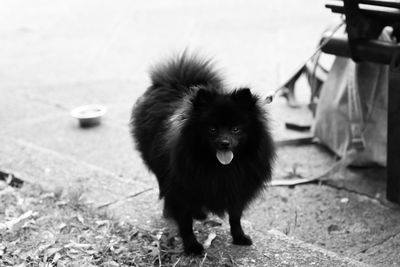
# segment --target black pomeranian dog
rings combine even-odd
[[[192,227],[193,219],[206,219],[208,212],[223,216],[227,211],[234,245],[252,245],[252,240],[244,232],[241,225],[242,212],[262,190],[271,178],[272,165],[275,153],[272,139],[269,132],[267,115],[261,106],[261,100],[247,88],[240,88],[230,92],[226,89],[220,76],[209,61],[183,53],[182,55],[155,67],[151,72],[151,85],[137,102],[132,112],[131,131],[145,164],[156,176],[159,184],[160,198],[164,198],[164,213],[176,221],[186,254],[199,254],[203,253],[203,246],[196,240]]]

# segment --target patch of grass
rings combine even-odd
[[[3,185],[0,189],[0,266],[143,266],[237,266],[230,255],[217,255],[206,254],[201,257],[187,257],[182,254],[182,245],[175,232],[166,228],[161,229],[145,230],[112,217],[84,203],[82,199],[82,192],[78,190],[63,195],[61,190],[55,193],[42,191],[39,187],[26,184],[19,188],[13,187],[0,180]],[[199,233],[205,240],[207,234]]]

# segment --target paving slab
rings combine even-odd
[[[376,199],[380,202],[386,206],[399,207],[396,204],[391,202],[386,199],[386,168],[379,167],[363,168],[355,168],[350,167],[341,170],[333,174],[329,179],[325,181],[326,184],[339,189],[344,189],[368,196]]]
[[[384,206],[374,199],[344,190],[339,190],[323,185],[301,185],[292,189],[275,187],[268,190],[264,195],[249,211],[246,218],[254,223],[254,228],[264,233],[272,227],[308,243],[314,244],[343,255],[376,264],[375,258],[363,252],[378,245],[385,239],[400,234],[400,210]],[[386,251],[381,247],[381,253],[391,256],[395,247]],[[398,262],[397,257],[390,259]]]
[[[274,179],[301,178],[320,177],[321,181],[325,184],[335,188],[355,192],[375,199],[387,206],[399,207],[386,199],[386,169],[381,167],[354,167],[338,166],[337,164],[340,159],[325,147],[317,142],[309,143],[294,145],[287,145],[280,147],[276,164],[275,169]],[[329,172],[329,175],[325,175]]]
[[[278,229],[302,240],[319,246],[343,255],[370,263],[376,266],[386,266],[383,261],[365,251],[379,251],[387,257],[388,262],[400,263],[396,252],[400,247],[396,246],[389,248],[386,241],[392,237],[393,241],[399,235],[400,211],[399,206],[388,203],[385,199],[386,182],[382,174],[383,168],[343,168],[324,177],[324,182],[291,187],[271,187],[255,205],[248,212],[249,220],[254,222],[254,228],[264,231],[270,227]],[[285,179],[303,177],[316,177],[326,173],[333,166],[336,161],[335,157],[323,147],[313,144],[281,147],[278,151],[278,158],[274,178]]]
[[[100,167],[83,162],[74,158],[27,142],[22,140],[9,137],[0,136],[0,156],[1,170],[12,174],[18,178],[34,184],[38,184],[48,190],[58,190],[61,188],[67,190],[79,190],[91,202],[96,205],[105,205],[119,200],[152,187],[152,186],[140,182],[133,179],[123,179],[117,174],[111,172]]]
[[[326,266],[368,266],[368,265],[336,254],[327,250],[308,244],[291,237],[289,237],[279,231],[272,229],[267,232],[267,234],[257,235],[257,231],[253,230],[247,230],[247,233],[253,236],[254,244],[250,250],[245,248],[233,245],[228,245],[227,249],[234,257],[235,262],[242,266]],[[226,240],[222,242],[230,242]]]
[[[369,266],[369,265],[344,257],[324,249],[305,243],[294,238],[287,236],[278,230],[272,229],[265,233],[261,233],[253,229],[244,222],[244,231],[251,236],[254,242],[251,247],[236,246],[231,243],[231,238],[229,234],[229,227],[226,222],[220,227],[216,227],[212,230],[216,232],[217,237],[213,244],[207,251],[210,255],[217,254],[230,258],[239,266],[249,266],[253,267],[260,266]]]
[[[147,177],[149,172],[143,167],[142,161],[135,149],[128,127],[124,125],[113,124],[106,120],[99,127],[87,128],[80,128],[78,122],[70,116],[66,111],[63,115],[38,122],[26,123],[8,128],[9,134],[16,138],[46,149],[54,151],[76,159],[102,168],[116,174],[120,177],[125,177],[129,180],[140,180],[145,183],[149,184]]]
[[[5,133],[11,128],[16,125],[21,124],[27,123],[37,122],[41,123],[43,119],[47,119],[56,117],[60,116],[64,112],[58,108],[58,107],[44,103],[37,102],[32,100],[27,94],[27,90],[15,90],[15,88],[5,86],[0,89],[1,98],[0,96],[0,133]],[[7,132],[12,135],[12,132]]]
[[[400,254],[398,249],[396,250],[392,248],[400,248],[400,234],[398,233],[395,235],[389,235],[386,239],[382,240],[373,246],[367,249],[361,254],[354,257],[354,259],[361,260],[370,264],[373,266],[399,266],[400,258]]]

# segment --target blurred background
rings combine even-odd
[[[322,31],[331,24],[334,17],[324,6],[324,2],[319,0],[298,1],[294,0],[278,1],[185,1],[181,0],[159,1],[103,1],[49,1],[18,1],[2,1],[0,11],[0,83],[2,90],[29,88],[29,93],[39,97],[36,93],[57,95],[59,104],[64,105],[86,102],[131,103],[136,94],[143,92],[148,83],[147,71],[150,65],[174,53],[180,52],[187,48],[192,51],[198,51],[202,55],[214,58],[232,84],[249,85],[262,92],[273,89],[282,83],[313,51],[319,41]],[[112,92],[107,99],[102,99],[99,92],[104,90]]]

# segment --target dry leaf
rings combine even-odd
[[[67,224],[63,223],[61,223],[58,227],[59,231],[62,231],[66,226],[67,228]]]
[[[3,190],[8,187],[8,185],[5,181],[1,181],[0,179],[0,190]]]
[[[6,250],[6,246],[5,246],[1,244],[0,245],[0,257],[1,257],[5,254]]]
[[[101,264],[101,266],[107,267],[111,267],[116,266],[116,267],[120,266],[117,262],[110,260],[112,261],[103,262],[105,263]]]
[[[98,227],[107,226],[108,226],[109,222],[109,220],[99,220],[94,223],[96,223]]]
[[[92,244],[87,244],[77,243],[73,241],[69,241],[71,242],[69,243],[63,247],[66,248],[75,248],[82,249],[94,247],[93,246]]]
[[[36,225],[36,221],[32,219],[29,220],[25,222],[24,223],[21,228],[26,229],[30,228],[31,229],[36,229],[39,227]]]
[[[160,253],[160,251],[158,247],[149,247],[150,251],[150,252],[149,254],[153,257],[158,257],[158,256]]]
[[[16,218],[11,220],[4,223],[0,223],[0,230],[8,230],[15,231],[21,226],[24,221],[25,220],[29,218],[34,214],[32,210],[31,210]]]
[[[98,253],[98,251],[96,250],[90,249],[92,250],[86,250],[84,251],[86,254],[93,255]]]
[[[57,263],[61,258],[62,257],[60,253],[57,252],[54,256],[52,261],[53,263]]]
[[[156,240],[160,240],[163,235],[163,230],[161,230],[157,232],[156,236]]]
[[[207,248],[205,249],[209,248],[212,242],[216,237],[216,233],[215,232],[211,232],[208,236],[206,240],[205,240],[203,244],[204,248]]]
[[[82,224],[84,224],[84,220],[81,214],[77,214],[76,218],[77,218],[78,221]]]

